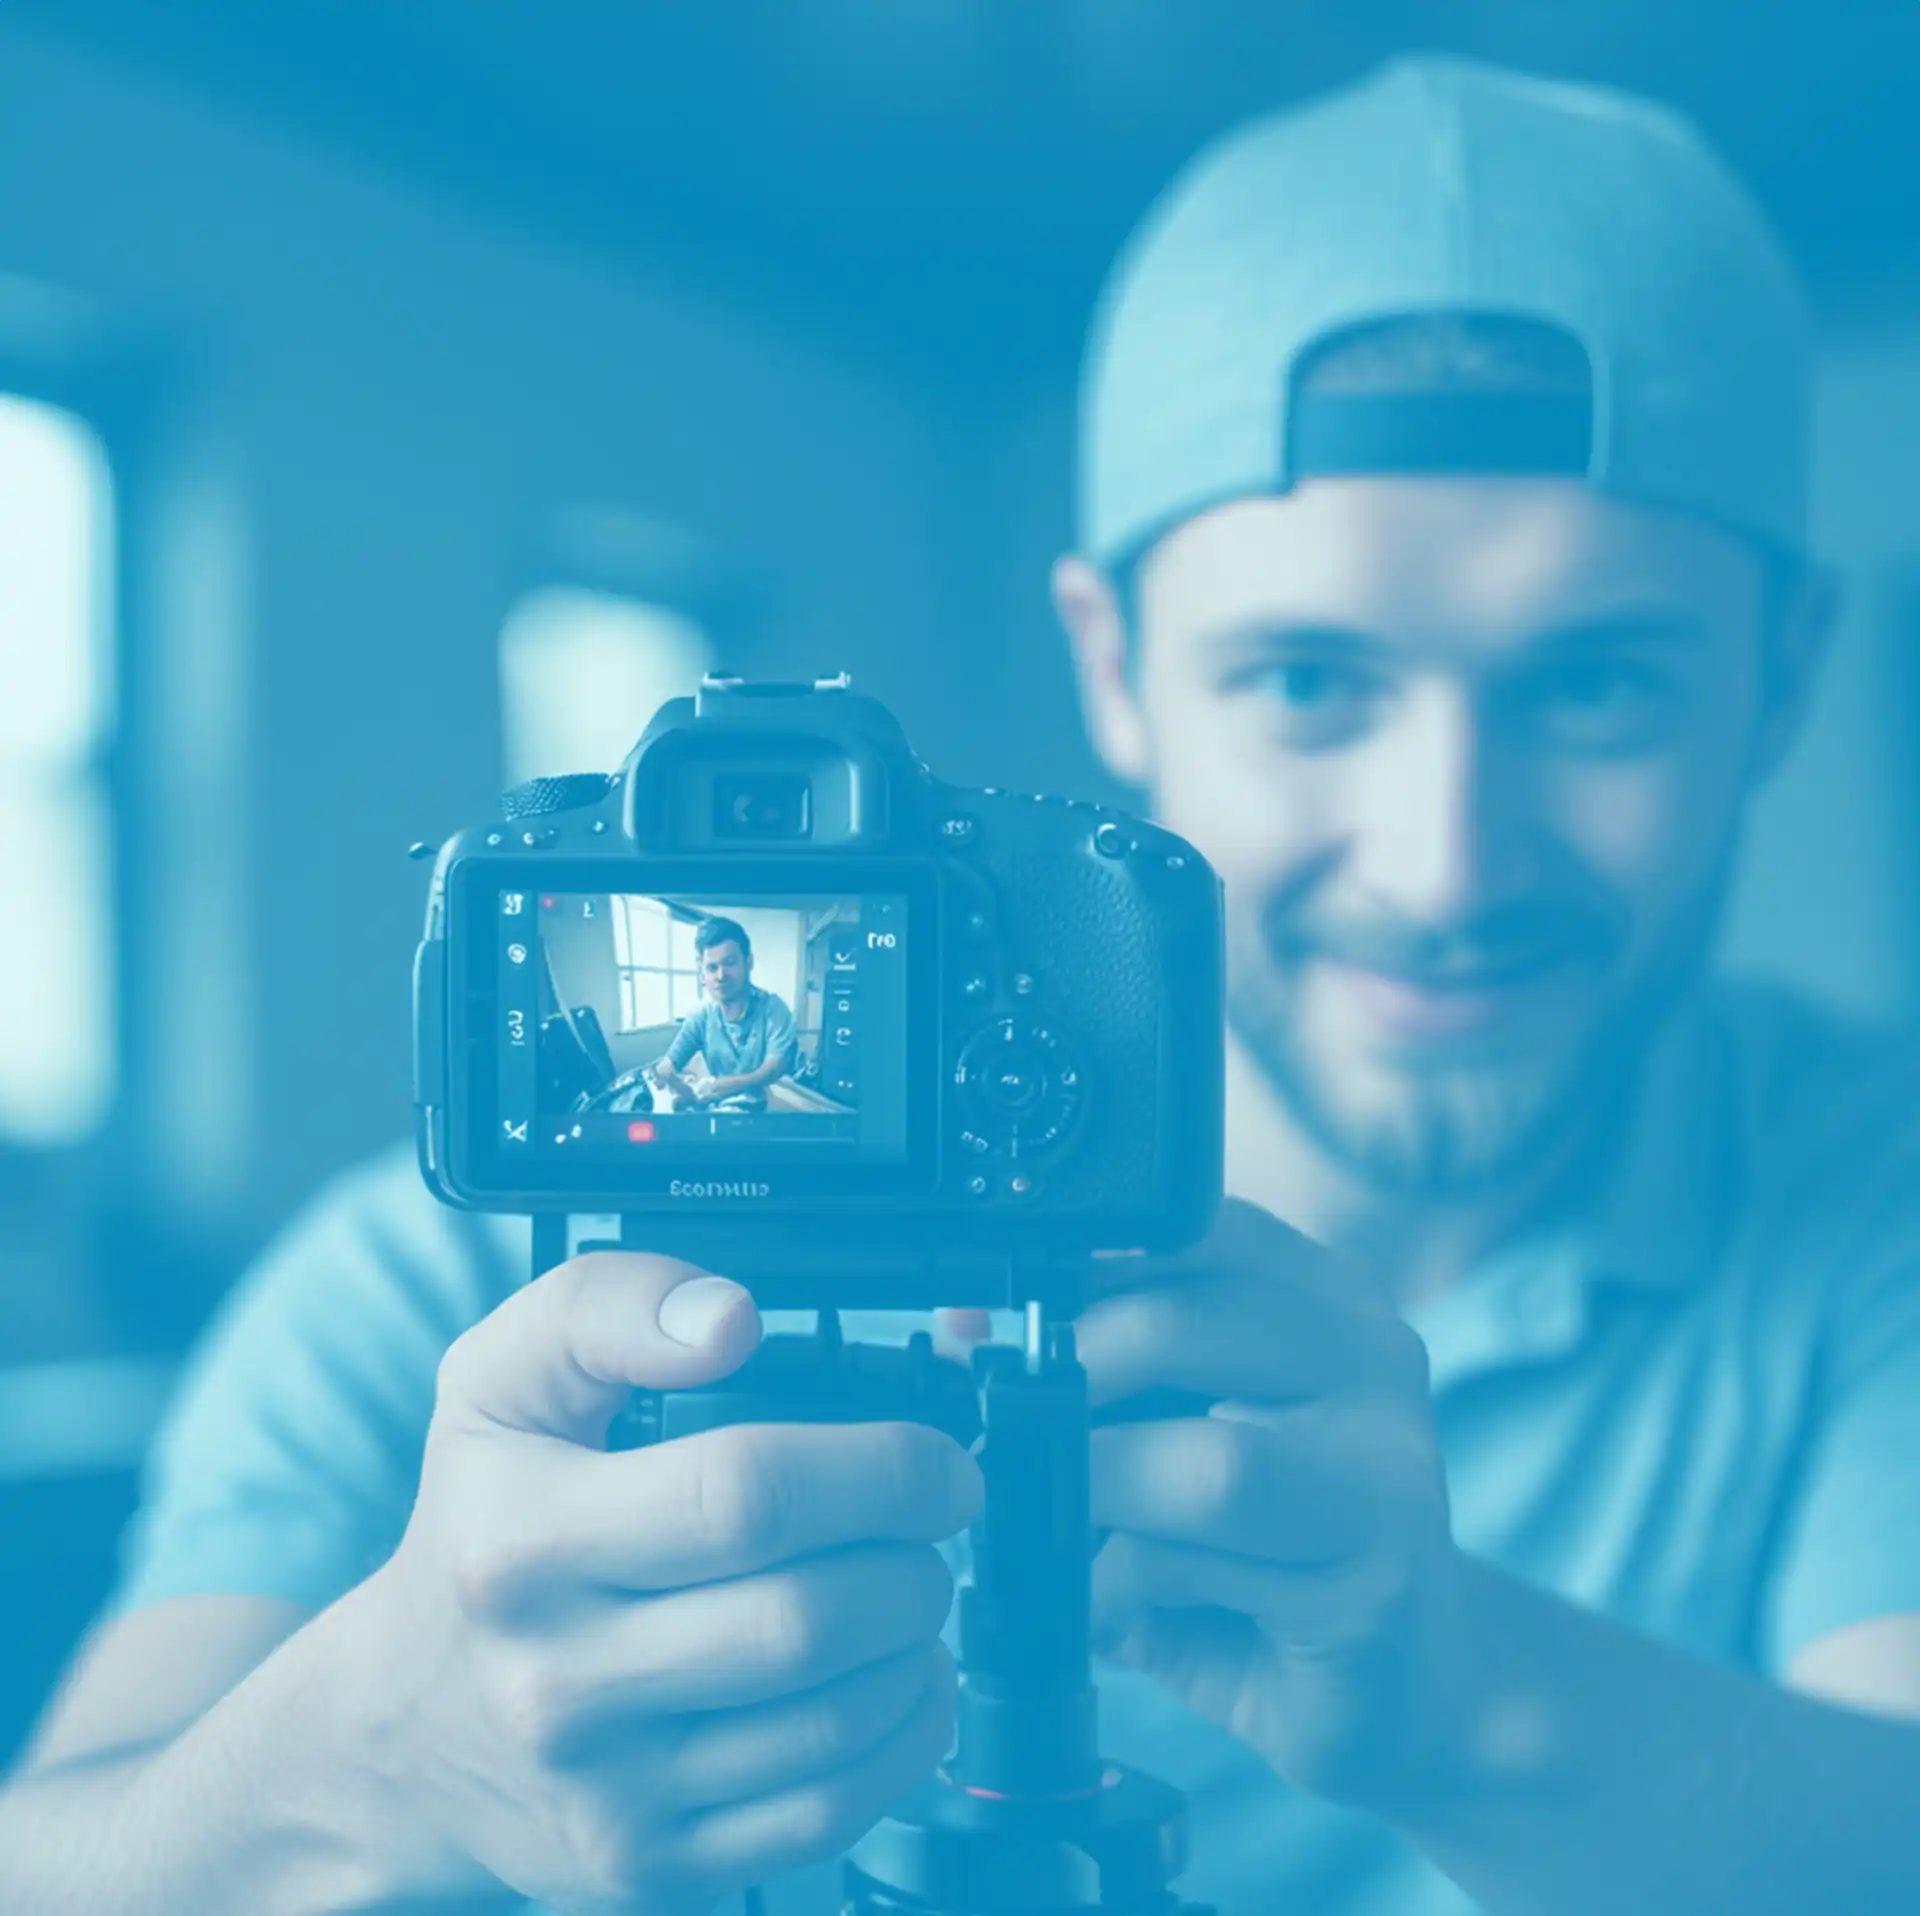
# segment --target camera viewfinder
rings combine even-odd
[[[809,838],[812,828],[811,780],[805,773],[761,773],[753,774],[724,774],[715,778],[713,831],[716,838],[773,841]]]

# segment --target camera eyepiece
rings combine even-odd
[[[812,783],[808,774],[797,772],[765,772],[745,774],[716,774],[713,783],[713,832],[716,839],[767,841],[791,841],[810,837],[812,829]]]

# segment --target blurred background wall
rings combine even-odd
[[[1436,45],[1656,92],[1697,115],[1756,184],[1808,272],[1820,319],[1816,496],[1819,546],[1843,571],[1847,616],[1806,747],[1764,803],[1728,935],[1730,956],[1867,1013],[1915,1011],[1920,603],[1920,233],[1907,216],[1917,171],[1903,77],[1920,42],[1887,8],[1599,1],[1525,16],[1492,0],[1334,12],[1281,5],[799,5],[666,16],[595,0],[528,8],[463,0],[340,0],[324,9],[0,0],[0,393],[53,412],[106,475],[88,603],[101,648],[69,673],[26,626],[0,638],[0,997],[0,1094],[12,1056],[25,1102],[0,1127],[0,1575],[19,1598],[0,1655],[0,1753],[9,1747],[99,1590],[139,1453],[180,1349],[256,1245],[320,1178],[408,1130],[408,968],[425,878],[404,850],[482,814],[508,776],[613,761],[656,702],[709,662],[776,676],[851,669],[948,777],[1047,790],[1101,791],[1046,600],[1046,565],[1069,541],[1075,354],[1110,252],[1174,166],[1234,120],[1347,78],[1403,45]],[[96,1072],[93,1101],[32,1103],[33,1074]],[[69,757],[49,772],[30,717],[58,707],[72,719]],[[33,969],[43,912],[64,913],[78,958]]]

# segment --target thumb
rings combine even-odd
[[[436,1418],[555,1436],[598,1447],[631,1388],[680,1389],[712,1382],[735,1371],[756,1348],[761,1331],[757,1310],[746,1288],[679,1260],[640,1253],[591,1252],[561,1264],[512,1295],[452,1343],[439,1366]]]

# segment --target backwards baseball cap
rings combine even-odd
[[[1134,554],[1177,522],[1231,498],[1277,492],[1312,474],[1476,472],[1573,475],[1627,498],[1704,517],[1792,552],[1804,544],[1808,317],[1796,276],[1764,215],[1692,126],[1664,108],[1614,92],[1546,81],[1458,59],[1401,58],[1352,88],[1244,127],[1202,152],[1165,191],[1117,259],[1097,309],[1082,369],[1079,516],[1080,550],[1103,564]],[[1579,375],[1526,390],[1318,390],[1301,376],[1330,346],[1372,327],[1435,314],[1526,323],[1563,337]]]

